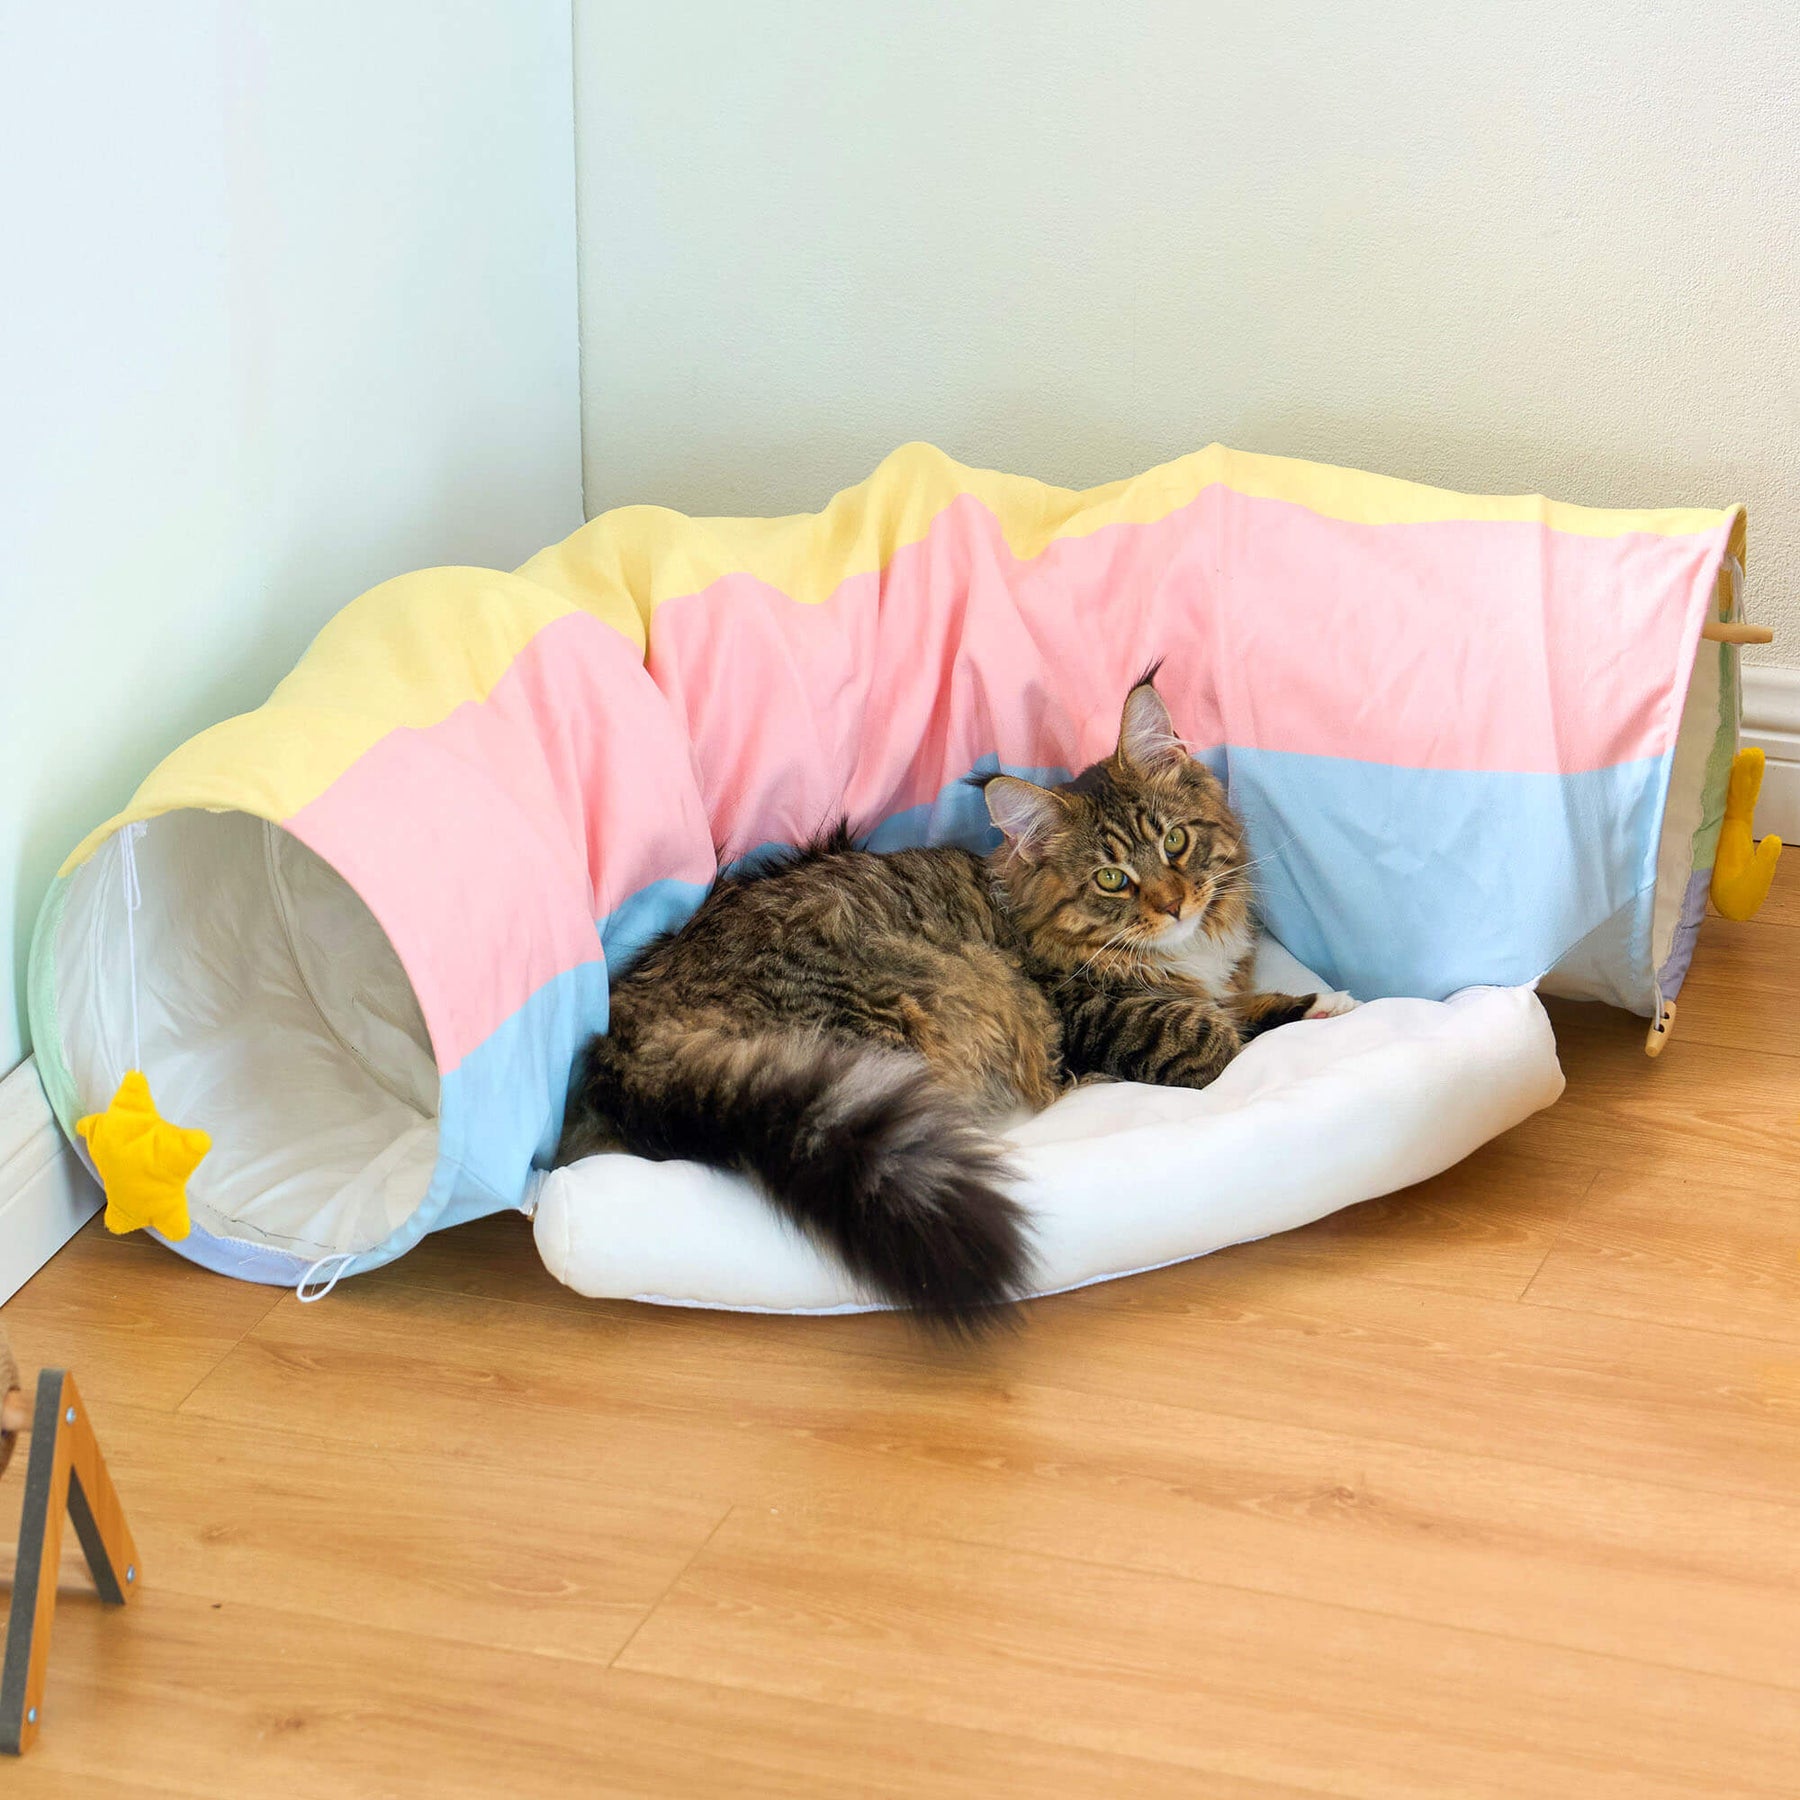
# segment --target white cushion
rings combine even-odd
[[[1251,1043],[1215,1083],[1200,1092],[1124,1083],[1088,1085],[1006,1131],[1036,1239],[1035,1291],[1050,1293],[1166,1264],[1302,1225],[1338,1209],[1427,1179],[1557,1098],[1564,1085],[1549,1021],[1532,988],[1470,988],[1442,1002],[1392,998],[1274,1030]],[[745,1179],[697,1165],[609,1153],[539,1176],[534,1195],[536,1245],[552,1274],[582,1294],[716,1308],[807,1313],[873,1310],[873,1304],[832,1259],[781,1220]],[[1267,939],[1258,956],[1259,985],[1302,993],[1321,985]]]

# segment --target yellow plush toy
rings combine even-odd
[[[1764,772],[1765,755],[1760,747],[1740,751],[1734,760],[1730,776],[1725,816],[1717,849],[1710,894],[1719,913],[1738,922],[1752,918],[1768,895],[1782,847],[1782,839],[1772,834],[1755,844],[1753,834],[1753,815]]]
[[[185,1239],[191,1229],[186,1197],[186,1181],[211,1148],[211,1137],[203,1130],[178,1127],[160,1117],[142,1071],[128,1071],[106,1111],[81,1117],[76,1127],[88,1145],[106,1193],[105,1226],[119,1234],[150,1225],[169,1239]]]

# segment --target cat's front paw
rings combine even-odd
[[[1360,1002],[1346,991],[1325,991],[1317,996],[1312,1007],[1304,1016],[1309,1019],[1326,1018],[1345,1014],[1359,1006]]]

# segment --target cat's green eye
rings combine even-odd
[[[1123,868],[1109,866],[1099,869],[1094,876],[1095,884],[1103,891],[1109,893],[1120,893],[1127,887],[1130,878]]]
[[[1190,834],[1185,826],[1175,825],[1168,830],[1162,841],[1162,848],[1165,855],[1172,858],[1182,853],[1188,846]]]

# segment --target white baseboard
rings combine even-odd
[[[1766,758],[1765,773],[1754,824],[1758,836],[1774,832],[1787,844],[1800,843],[1800,669],[1756,665],[1743,669],[1742,743],[1763,748]]]
[[[29,1060],[0,1080],[0,1304],[4,1303],[100,1209],[103,1195],[66,1140],[42,1091],[34,1061]]]

